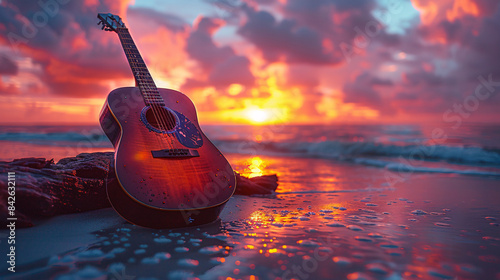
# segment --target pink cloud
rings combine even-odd
[[[360,47],[360,31],[370,22],[377,22],[372,13],[381,7],[375,1],[355,1],[249,0],[240,6],[232,7],[230,19],[201,14],[195,22],[190,22],[174,11],[166,12],[130,6],[130,1],[71,1],[59,7],[59,12],[29,38],[23,35],[23,28],[33,21],[32,14],[42,9],[36,1],[5,1],[0,2],[0,43],[3,47],[0,56],[0,93],[3,97],[14,95],[34,99],[34,103],[48,97],[69,98],[104,98],[113,87],[133,85],[133,79],[116,34],[102,31],[96,26],[96,12],[108,11],[122,15],[158,85],[183,90],[192,97],[200,110],[210,112],[229,108],[243,109],[247,106],[280,106],[301,121],[324,119],[329,121],[350,119],[356,110],[377,117],[379,121],[410,120],[442,120],[442,113],[455,104],[460,104],[480,84],[478,77],[492,76],[495,81],[500,79],[500,38],[497,34],[500,23],[500,5],[498,1],[482,0],[438,1],[414,0],[413,4],[420,13],[419,17],[401,33],[389,33],[382,25],[377,35],[369,36],[365,46]],[[500,95],[494,93],[470,119],[483,120],[499,115],[495,109],[500,105]],[[347,59],[343,46],[356,46],[357,50]],[[19,36],[13,45],[11,32]],[[43,106],[39,114],[52,112]],[[326,104],[336,107],[328,113]],[[96,105],[89,105],[89,111],[98,109]]]

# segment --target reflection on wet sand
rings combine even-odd
[[[390,186],[380,169],[340,164],[328,160],[278,157],[228,155],[229,161],[234,163],[235,170],[246,176],[257,175],[278,174],[280,182],[278,193],[265,196],[234,196],[221,215],[222,222],[198,228],[175,230],[148,230],[125,223],[95,232],[98,241],[24,266],[21,279],[52,277],[56,279],[90,278],[95,279],[124,279],[121,273],[137,279],[392,279],[498,279],[500,233],[497,221],[500,211],[497,201],[499,196],[498,179],[459,177],[432,174],[413,175],[409,181]]]
[[[473,279],[490,276],[498,277],[495,267],[500,261],[495,249],[500,243],[498,223],[486,223],[484,216],[500,212],[490,194],[474,189],[476,179],[424,174],[413,176],[412,180],[395,186],[389,186],[379,170],[366,168],[360,172],[356,167],[327,164],[321,160],[274,158],[258,157],[259,174],[287,174],[280,177],[280,188],[273,198],[256,198],[239,206],[256,208],[247,218],[237,223],[228,223],[227,229],[241,233],[240,244],[233,249],[238,261],[266,268],[267,274],[258,274],[268,279]],[[239,275],[256,273],[253,269],[249,267],[239,268]],[[495,186],[499,182],[493,179],[482,182],[482,186]],[[254,254],[239,254],[239,250],[250,251]],[[254,157],[239,162],[254,162]]]

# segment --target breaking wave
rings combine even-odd
[[[431,161],[445,161],[451,163],[500,166],[500,150],[481,148],[483,147],[467,147],[436,145],[432,146],[422,145],[408,145],[404,146],[369,142],[345,142],[337,141],[309,142],[263,143],[258,143],[250,141],[231,141],[215,141],[217,146],[227,152],[247,154],[290,154],[298,156],[336,159],[345,160],[368,157],[386,157],[397,158],[401,157],[408,160]]]

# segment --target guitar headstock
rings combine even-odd
[[[125,24],[124,24],[119,16],[111,14],[112,13],[98,13],[98,19],[101,19],[100,20],[97,25],[102,24],[102,29],[106,31],[112,31],[117,32],[118,27],[119,28],[125,28]]]

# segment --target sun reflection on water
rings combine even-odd
[[[238,161],[238,166],[241,168],[237,168],[237,171],[239,171],[241,175],[247,177],[251,178],[255,177],[269,174],[269,171],[265,170],[268,165],[268,162],[267,162],[260,157],[259,156],[256,156],[242,160]]]

